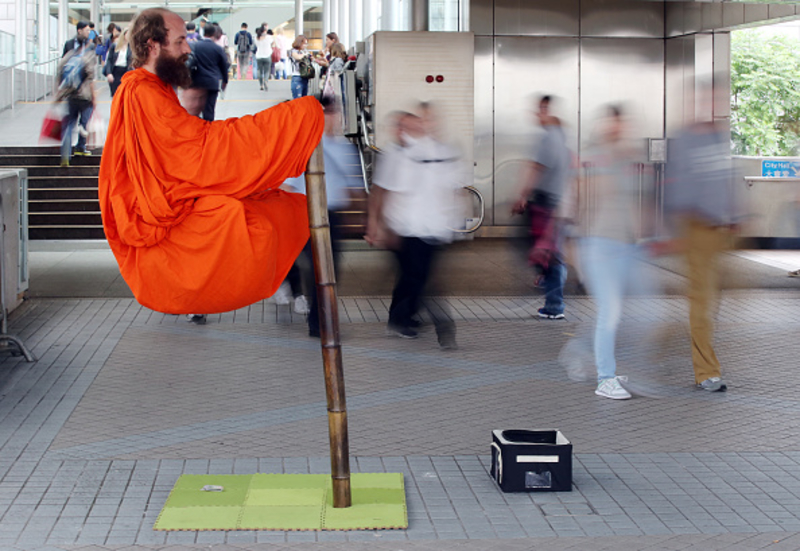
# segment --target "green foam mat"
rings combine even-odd
[[[221,475],[182,475],[173,488],[154,526],[154,530],[165,531],[248,530],[275,530],[286,531],[309,530],[351,530],[406,529],[408,524],[403,474],[399,473],[360,473],[351,475],[351,508],[333,508],[331,476],[327,475],[287,474]],[[223,491],[205,491],[208,486],[223,487]]]

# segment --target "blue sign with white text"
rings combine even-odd
[[[800,161],[772,160],[762,160],[762,177],[793,178],[800,177]]]

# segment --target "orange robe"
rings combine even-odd
[[[126,73],[114,99],[99,177],[99,196],[105,233],[125,279],[140,304],[164,313],[216,313],[244,307],[274,294],[309,237],[305,196],[275,189],[287,178],[302,175],[309,157],[321,138],[324,122],[321,106],[312,96],[284,103],[249,117],[208,122],[188,114],[180,104],[174,90],[144,68]]]

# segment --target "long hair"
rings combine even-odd
[[[307,39],[303,34],[297,36],[292,44],[292,48],[296,50],[301,50],[303,46],[303,42],[308,40]]]
[[[163,8],[150,8],[142,11],[133,19],[129,28],[129,39],[132,50],[132,64],[134,68],[139,68],[146,64],[149,57],[151,46],[148,42],[151,40],[164,46],[168,44],[167,36],[168,32],[164,19],[164,15],[170,12]]]
[[[129,41],[128,37],[129,29],[127,28],[119,34],[115,42],[115,49],[118,53],[122,49],[128,46]]]

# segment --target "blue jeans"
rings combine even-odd
[[[289,61],[285,58],[281,58],[280,62],[281,61],[283,69],[279,71],[277,70],[275,71],[274,78],[276,79],[281,79],[279,78],[287,79],[286,66],[288,62]]]
[[[290,85],[293,99],[304,97],[308,94],[308,79],[304,79],[297,75],[293,75],[291,81]]]
[[[545,301],[544,310],[549,314],[553,315],[562,314],[564,310],[563,288],[567,278],[567,268],[564,262],[563,256],[560,252],[556,252],[550,260],[548,268],[543,271],[543,282],[545,293]],[[561,251],[561,243],[558,243],[558,250]]]
[[[580,250],[588,288],[596,303],[597,315],[594,336],[594,350],[598,381],[616,376],[615,342],[617,330],[622,316],[623,300],[627,289],[645,292],[651,287],[641,269],[644,252],[642,248],[634,244],[598,237],[590,237],[582,240]]]
[[[62,136],[61,157],[62,161],[69,160],[72,150],[72,136],[75,125],[79,120],[82,127],[86,130],[93,111],[93,106],[91,102],[75,101],[68,101],[68,113],[62,123]],[[76,146],[76,150],[85,150],[86,144],[86,137],[79,133],[78,141]]]

